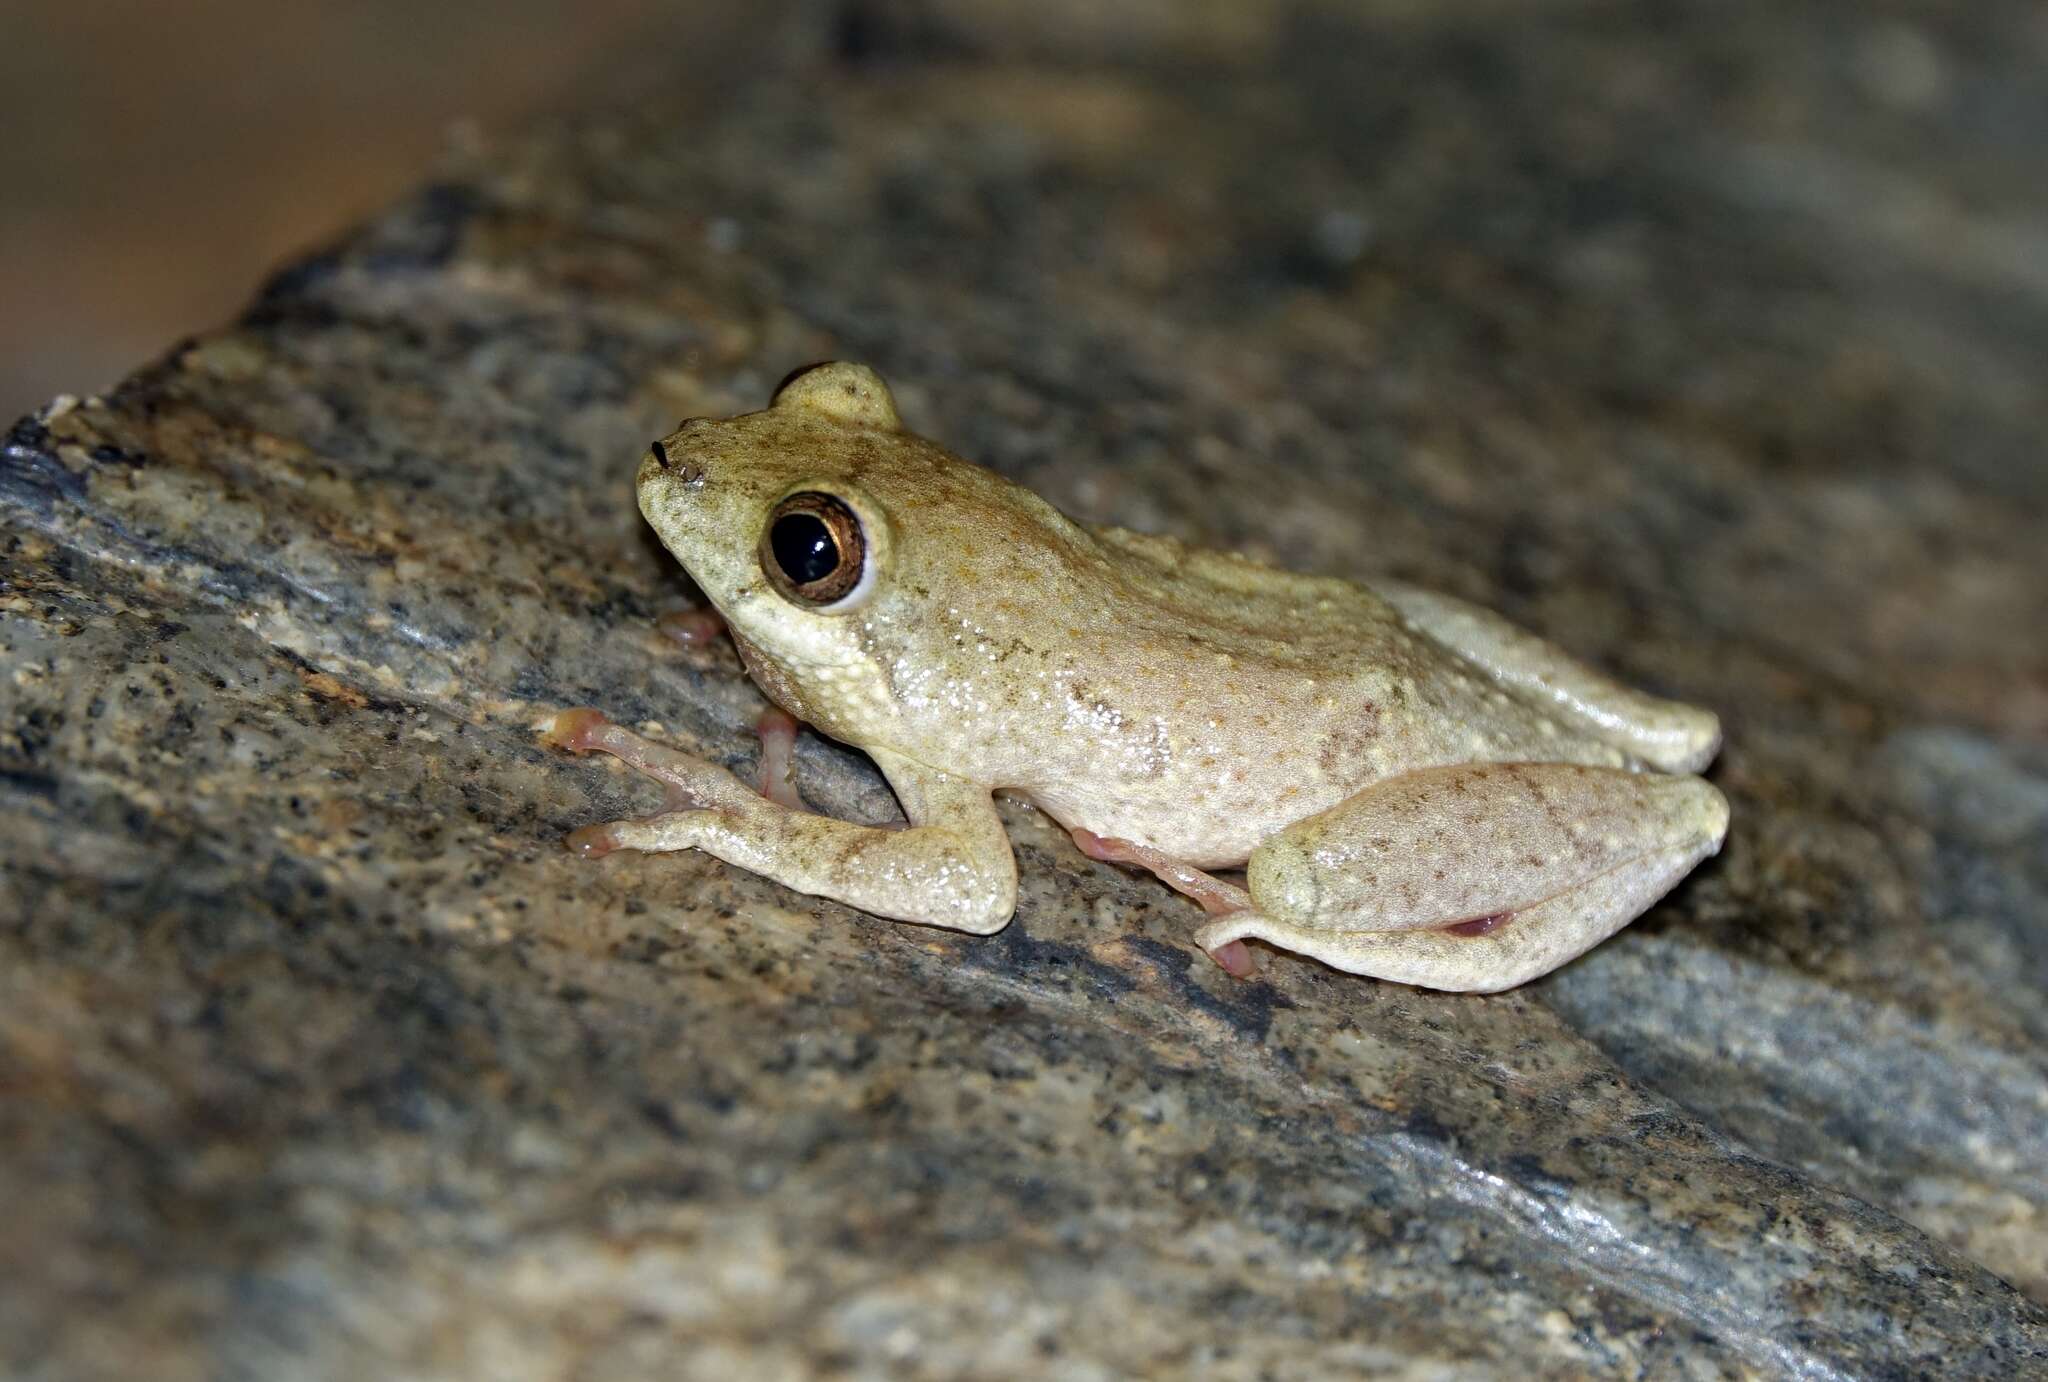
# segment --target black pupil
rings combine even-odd
[[[792,513],[779,518],[772,526],[771,545],[775,560],[791,581],[801,587],[829,577],[840,564],[840,554],[828,526],[816,514]]]

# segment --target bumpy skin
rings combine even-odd
[[[1157,537],[1076,524],[1032,494],[903,430],[885,384],[867,368],[840,362],[798,374],[762,413],[686,423],[643,461],[636,485],[643,514],[722,614],[755,681],[789,714],[872,754],[899,795],[912,828],[891,832],[850,825],[766,801],[718,767],[645,743],[583,711],[557,735],[567,747],[615,752],[669,784],[681,811],[578,833],[585,850],[691,848],[882,915],[985,933],[1003,926],[1014,907],[1014,862],[989,798],[999,788],[1031,799],[1098,856],[1142,863],[1220,914],[1199,939],[1233,973],[1249,968],[1240,941],[1257,937],[1351,971],[1451,990],[1498,990],[1552,969],[1624,925],[1721,844],[1728,816],[1721,794],[1696,776],[1720,742],[1715,716],[1623,687],[1489,612],[1426,591],[1297,575]],[[769,577],[760,543],[776,504],[797,493],[832,494],[856,514],[867,551],[858,586],[836,604],[810,608]],[[1198,872],[1249,864],[1248,894]]]

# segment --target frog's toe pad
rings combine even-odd
[[[1207,952],[1220,968],[1234,978],[1250,978],[1256,973],[1255,967],[1249,948],[1240,940],[1230,940],[1212,949]]]
[[[581,827],[570,832],[563,839],[564,846],[572,853],[585,858],[600,858],[620,848],[611,824],[601,824]]]
[[[724,633],[726,626],[722,617],[709,608],[672,611],[657,618],[656,627],[660,633],[687,648],[698,648],[713,643]]]
[[[601,750],[600,736],[610,723],[601,712],[590,708],[575,708],[558,713],[543,737],[545,742],[551,746],[577,753],[587,753]]]

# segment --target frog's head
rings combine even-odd
[[[640,465],[636,488],[643,516],[724,617],[754,677],[777,702],[827,731],[868,743],[894,708],[888,667],[929,664],[922,651],[932,639],[950,637],[932,603],[965,611],[999,559],[1010,578],[1067,523],[1036,496],[905,431],[888,388],[871,369],[852,363],[828,363],[797,373],[782,385],[767,409],[723,420],[692,419],[654,447]]]

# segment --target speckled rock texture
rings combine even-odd
[[[761,35],[729,97],[563,122],[454,155],[441,179],[340,245],[277,276],[240,324],[172,352],[103,399],[61,400],[12,429],[0,467],[0,1204],[0,1371],[17,1378],[1340,1376],[2019,1376],[2048,1374],[2048,464],[2047,32],[2035,7],[1641,6],[929,3],[816,7]],[[563,832],[655,803],[648,785],[539,743],[552,712],[580,704],[739,765],[760,700],[726,647],[684,652],[653,627],[695,597],[635,515],[629,480],[645,444],[683,416],[755,408],[791,366],[839,355],[877,364],[915,425],[1074,511],[1338,574],[1394,573],[1486,601],[1642,685],[1724,713],[1728,850],[1623,935],[1553,977],[1497,998],[1432,995],[1269,954],[1262,978],[1233,983],[1193,950],[1194,909],[1151,881],[1086,861],[1042,817],[1011,810],[1024,887],[1016,923],[987,941],[873,920],[694,856],[576,860]],[[877,821],[895,809],[864,757],[806,735],[798,772],[819,808]]]

